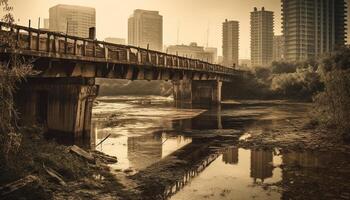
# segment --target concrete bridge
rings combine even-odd
[[[46,124],[50,132],[66,133],[74,138],[83,136],[87,137],[90,133],[91,121],[91,113],[94,100],[98,94],[99,89],[95,82],[95,78],[103,78],[137,80],[159,80],[172,81],[174,86],[174,100],[189,103],[205,103],[218,104],[221,100],[221,88],[223,82],[231,82],[237,78],[243,76],[245,72],[195,59],[173,55],[132,46],[118,45],[92,39],[69,36],[64,34],[4,23],[0,23],[0,61],[7,61],[16,54],[31,61],[38,74],[29,78],[27,82],[22,85],[18,94],[17,103],[22,114],[22,123],[29,124],[40,122]]]

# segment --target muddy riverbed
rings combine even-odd
[[[304,103],[295,103],[283,101],[234,101],[224,102],[221,106],[209,109],[192,107],[176,108],[171,99],[151,96],[135,97],[118,97],[100,97],[93,110],[93,142],[97,144],[104,140],[96,149],[110,155],[118,157],[118,163],[110,166],[112,172],[126,189],[135,193],[139,199],[264,199],[350,199],[350,158],[348,153],[350,148],[325,131],[308,126],[312,105]]]

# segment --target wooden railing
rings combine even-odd
[[[9,48],[17,50],[23,50],[22,53],[25,54],[25,52],[40,53],[41,56],[46,55],[50,57],[57,55],[61,58],[65,56],[74,59],[87,59],[101,62],[127,64],[144,65],[148,66],[181,69],[197,71],[201,71],[218,74],[235,75],[241,71],[219,65],[213,64],[203,61],[164,53],[142,48],[132,46],[115,44],[73,36],[66,35],[61,33],[27,27],[0,22],[0,48]]]

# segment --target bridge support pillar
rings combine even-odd
[[[92,78],[32,78],[23,84],[18,94],[17,102],[21,116],[21,121],[24,125],[28,125],[38,123],[43,124],[47,129],[47,135],[61,139],[89,139],[91,132],[91,119],[93,102],[98,93],[98,86],[95,85],[95,80]]]
[[[173,82],[174,90],[174,98],[175,102],[187,103],[194,104],[212,104],[210,105],[220,104],[221,100],[221,92],[222,82],[214,80],[181,80],[179,81],[175,81]]]

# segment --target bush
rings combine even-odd
[[[315,96],[314,100],[315,100],[319,120],[329,126],[334,126],[337,128],[337,132],[343,135],[345,140],[346,141],[350,142],[350,56],[350,49],[343,49],[339,51],[323,60],[321,68],[322,80],[324,83],[324,91]]]
[[[322,83],[320,82],[320,78],[318,74],[314,72],[308,71],[303,71],[301,72],[289,73],[274,75],[272,79],[271,85],[271,89],[279,96],[285,97],[287,98],[296,99],[311,100],[313,95],[318,91],[320,91],[322,87]]]
[[[273,62],[271,65],[272,73],[275,74],[293,73],[295,73],[297,69],[297,65],[293,63],[283,62]]]

